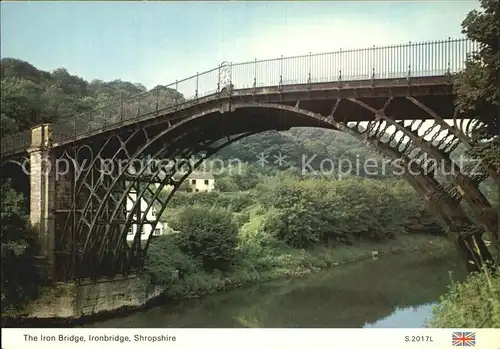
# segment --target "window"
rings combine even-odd
[[[196,192],[199,192],[199,189],[195,189]]]
[[[191,182],[194,186],[196,184],[196,180],[194,179],[192,179]]]
[[[141,231],[141,235],[144,235],[145,233],[145,231],[142,227]]]
[[[161,235],[161,229],[159,228],[155,228],[154,231],[153,235]]]
[[[209,180],[204,180],[204,184],[207,185],[209,185]]]
[[[133,231],[132,227],[130,227],[128,233],[128,235],[133,235]]]

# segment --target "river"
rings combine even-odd
[[[198,299],[182,301],[137,312],[127,316],[89,324],[85,327],[121,327],[172,328],[275,327],[351,328],[374,327],[396,328],[423,327],[432,314],[432,309],[441,295],[445,292],[451,279],[458,280],[465,276],[461,263],[453,252],[447,255],[440,251],[421,255],[417,253],[410,253],[391,256],[382,256],[378,259],[349,264],[301,278],[285,280],[247,287],[211,295]]]

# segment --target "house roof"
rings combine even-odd
[[[193,171],[188,177],[188,179],[214,179],[214,177],[212,173],[211,172]]]
[[[209,172],[199,171],[194,171],[186,178],[189,179],[210,179],[214,180],[214,178],[213,173]],[[165,172],[161,171],[163,172],[158,173],[157,177],[161,180],[165,179],[166,175]],[[181,172],[177,172],[173,177],[177,179],[181,177],[185,174]]]

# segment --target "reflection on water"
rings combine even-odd
[[[396,308],[392,314],[379,320],[372,324],[368,323],[363,326],[365,328],[417,328],[422,327],[429,320],[432,315],[432,310],[437,303],[428,303],[420,306],[401,308]]]
[[[199,299],[184,301],[174,305],[166,305],[133,314],[129,316],[95,323],[89,326],[96,327],[244,327],[358,327],[423,327],[431,314],[433,305],[445,291],[450,281],[448,272],[452,271],[455,280],[463,277],[462,266],[453,253],[444,257],[442,251],[435,255],[429,254],[422,256],[416,253],[388,257],[342,266],[301,279],[294,279],[254,286],[212,295]]]

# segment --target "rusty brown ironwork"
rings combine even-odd
[[[407,84],[416,85],[419,77],[442,76],[449,80],[449,76],[461,70],[468,55],[476,50],[477,43],[464,39],[446,39],[430,42],[395,45],[329,52],[263,60],[256,60],[240,63],[224,62],[215,68],[126,99],[121,99],[103,107],[66,120],[53,123],[53,142],[72,141],[121,127],[124,122],[151,119],[157,116],[160,110],[171,109],[177,111],[190,105],[221,97],[222,90],[243,90],[248,89],[256,93],[259,88],[276,86],[280,90],[287,86],[304,85],[306,89],[313,89],[315,85],[327,82],[337,82],[340,88],[355,81],[366,81],[366,86],[373,87],[380,84],[385,80],[398,79]],[[25,133],[2,137],[2,156],[27,150],[29,143]],[[182,100],[176,94],[172,94],[172,90],[182,94]]]
[[[470,269],[478,268],[482,258],[490,260],[491,256],[482,239],[482,232],[475,227],[460,205],[463,200],[470,206],[475,217],[491,235],[493,242],[498,241],[499,224],[490,213],[492,206],[477,186],[488,177],[498,182],[495,171],[481,165],[475,173],[469,173],[467,168],[459,168],[449,156],[461,144],[471,147],[467,134],[476,124],[455,120],[455,127],[444,122],[454,111],[451,74],[458,72],[463,65],[462,53],[472,52],[476,45],[464,39],[428,43],[426,49],[435,48],[437,52],[447,52],[430,71],[430,61],[418,57],[422,45],[412,43],[398,46],[292,57],[235,64],[226,61],[217,68],[125,100],[121,100],[89,113],[51,125],[45,143],[37,148],[53,164],[64,159],[69,164],[66,173],[59,173],[47,188],[55,203],[45,219],[54,219],[54,278],[62,281],[91,277],[112,276],[140,271],[151,240],[143,244],[140,235],[141,228],[147,224],[154,230],[172,195],[195,168],[220,149],[246,136],[271,129],[282,130],[297,126],[315,126],[346,132],[379,151],[384,156],[403,165],[405,178],[424,199],[441,224],[449,233]],[[2,163],[13,163],[34,149],[31,131],[2,139]],[[136,165],[149,160],[170,160],[171,167],[152,169]],[[130,246],[125,240],[131,225],[139,227]],[[362,66],[348,66],[356,54],[367,58]],[[438,162],[444,165],[449,175],[439,178]],[[154,220],[147,220],[147,213],[154,209],[159,211]],[[127,201],[133,191],[135,196],[131,209],[127,209]],[[172,188],[166,196],[159,195],[167,185]],[[141,207],[142,198],[148,204],[144,213]],[[189,161],[194,155],[200,157],[193,164]]]

